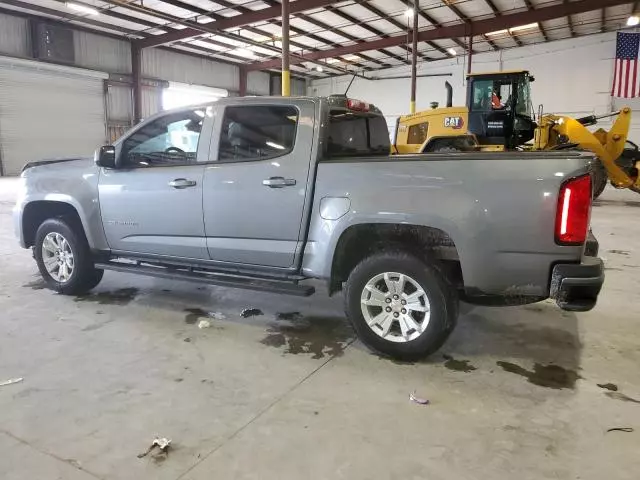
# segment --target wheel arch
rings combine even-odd
[[[78,225],[82,226],[84,232],[87,232],[77,207],[68,202],[55,200],[35,200],[26,204],[23,210],[21,227],[25,246],[30,247],[34,245],[36,233],[41,224],[48,219],[53,218],[68,218]]]
[[[385,250],[399,250],[408,252],[420,258],[434,261],[450,283],[458,288],[464,284],[460,264],[458,249],[450,235],[441,229],[419,225],[387,223],[362,223],[349,226],[341,233],[333,253],[329,285],[329,294],[339,291],[353,269],[366,257]]]

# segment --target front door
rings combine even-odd
[[[102,219],[108,243],[111,250],[197,259],[209,259],[204,234],[202,200],[204,166],[197,161],[197,146],[205,118],[211,122],[203,109],[190,109],[163,115],[135,131],[118,146],[119,169],[102,169],[99,181],[99,195]]]
[[[212,161],[205,169],[203,200],[207,243],[211,259],[216,261],[272,267],[291,267],[303,231],[301,226],[305,204],[314,128],[314,104],[310,101],[297,100],[289,105],[281,103],[260,103],[258,99],[255,104],[223,107],[217,112],[212,145]]]

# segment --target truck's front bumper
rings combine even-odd
[[[557,305],[564,310],[573,311],[590,311],[595,305],[604,280],[604,264],[600,258],[592,256],[585,256],[580,264],[556,264],[553,268],[551,282],[550,297],[556,300]]]

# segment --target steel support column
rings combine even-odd
[[[240,66],[239,69],[239,82],[238,93],[240,97],[242,97],[246,96],[247,92],[247,73],[246,69],[242,66]]]
[[[415,113],[416,109],[416,100],[417,78],[416,79],[417,71],[417,56],[418,34],[418,4],[419,0],[414,0],[413,16],[412,39],[412,51],[411,74],[411,88],[410,109],[410,113]]]
[[[142,49],[132,42],[131,45],[132,79],[132,94],[134,121],[136,125],[142,118],[142,84],[141,61]]]
[[[472,69],[473,49],[473,35],[471,30],[469,33],[468,41],[467,54],[467,74],[471,74]]]
[[[281,94],[286,97],[290,96],[290,69],[289,46],[289,0],[282,0],[282,27],[281,32],[282,54],[282,87]]]

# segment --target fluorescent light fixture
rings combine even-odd
[[[536,21],[535,23],[527,24],[510,28],[486,33],[485,36],[489,37],[504,36],[518,32],[522,31],[535,29],[539,28],[539,25]]]
[[[457,53],[455,49],[453,48],[448,48],[447,51],[450,55],[455,56],[457,55]]]
[[[238,49],[231,50],[230,54],[231,53],[235,55],[243,57],[252,59],[256,57],[255,53],[252,51],[246,48],[236,48]]]
[[[640,24],[640,16],[636,15],[631,15],[627,20],[626,25],[629,26],[635,26],[639,24]]]
[[[70,2],[66,2],[65,4],[67,8],[79,12],[91,15],[99,15],[99,11],[97,9],[84,5]]]
[[[509,32],[512,33],[516,31],[521,31],[526,30],[537,29],[538,27],[538,23],[536,22],[534,23],[528,24],[520,26],[513,27],[509,29]]]
[[[351,54],[351,55],[344,56],[343,58],[348,61],[355,61],[360,60],[360,57],[356,55]]]
[[[340,63],[341,61],[340,59],[336,58],[329,58],[325,61],[329,64]]]
[[[413,17],[414,11],[413,9],[407,9],[404,14],[405,14],[406,17],[409,18]]]
[[[317,67],[316,65],[316,70],[319,72],[323,72],[323,67],[319,65]]]
[[[502,29],[504,30],[500,30],[486,33],[485,36],[489,37],[498,36],[508,35],[509,31],[506,29]]]

